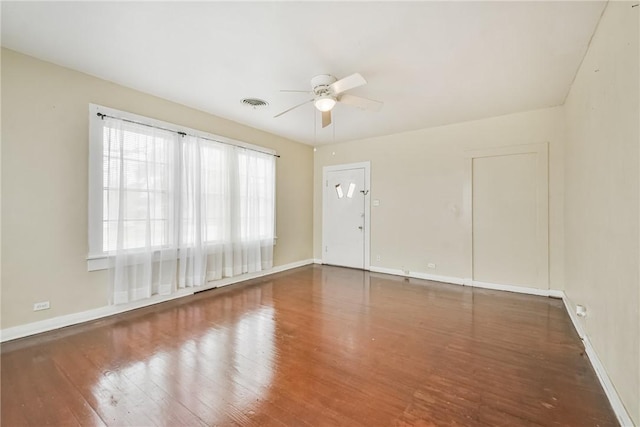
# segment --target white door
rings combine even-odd
[[[341,169],[335,166],[325,168],[324,173],[323,210],[323,263],[362,269],[368,268],[368,263],[365,263],[365,251],[368,236],[367,215],[368,192],[365,167],[357,167]]]
[[[546,224],[546,178],[540,174],[540,163],[546,164],[546,160],[540,152],[526,152],[474,158],[472,167],[473,193],[472,197],[473,227],[473,280],[481,282],[546,289],[548,288],[548,250],[546,239],[548,232]]]

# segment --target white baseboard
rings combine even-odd
[[[408,272],[398,269],[394,269],[374,266],[370,266],[370,271],[380,273],[413,278],[428,280],[446,283],[462,285],[464,284],[464,280],[460,278],[447,276],[434,275],[426,273],[417,272],[409,271]]]
[[[563,299],[564,297],[564,292],[559,290],[550,289],[549,292],[549,297],[555,298],[558,299]]]
[[[195,288],[181,289],[175,293],[167,296],[155,295],[150,298],[125,304],[105,306],[90,310],[56,317],[0,330],[0,343],[61,328],[102,318],[187,296],[197,292],[218,287],[225,286],[307,265],[312,264],[315,260],[309,259],[274,267],[268,270],[220,280],[215,282],[210,282],[211,286],[206,286]]]
[[[371,266],[369,271],[405,277],[415,278],[446,283],[488,289],[513,292],[540,296],[544,296],[558,298],[562,298],[564,294],[562,291],[547,289],[542,289],[512,285],[507,285],[490,283],[478,281],[474,281],[468,278],[461,278],[450,276],[435,275],[427,273],[408,271],[408,272],[398,269],[393,269],[381,267]]]
[[[465,286],[470,286],[487,289],[498,290],[533,295],[551,297],[562,298],[562,292],[548,289],[543,289],[513,285],[498,284],[471,280],[467,279],[465,282]]]
[[[568,297],[563,293],[562,299],[566,310],[578,335],[581,339],[585,339],[585,334],[584,330],[582,326],[578,320],[577,314],[575,312],[575,306],[572,305]]]
[[[322,259],[313,259],[313,263],[316,264],[321,264],[323,263]]]
[[[597,354],[579,320],[575,311],[575,307],[563,291],[562,298],[566,309],[575,329],[582,341],[587,355],[602,386],[616,416],[618,421],[622,427],[633,427],[634,424],[622,401]]]
[[[436,275],[425,273],[413,272],[411,277],[427,280],[440,282],[452,284],[463,285],[465,280],[459,278],[447,276]]]
[[[169,296],[155,295],[147,299],[119,305],[111,305],[89,310],[56,317],[13,327],[2,329],[0,332],[0,342],[2,342],[37,334],[73,325],[106,317],[144,307],[168,301],[185,296],[193,294],[193,288],[183,289]]]
[[[311,258],[306,260],[298,261],[274,267],[268,270],[253,273],[249,273],[234,277],[225,278],[209,282],[208,285],[196,288],[195,293],[226,286],[265,276],[315,263]]]

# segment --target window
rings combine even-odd
[[[104,258],[118,251],[133,252],[151,249],[186,248],[196,245],[234,245],[274,240],[275,210],[275,153],[261,148],[115,110],[93,105],[89,108],[91,124],[89,218],[90,258]]]
[[[173,181],[174,157],[176,138],[169,132],[122,122],[115,125],[103,123],[102,142],[102,172],[103,176],[102,219],[102,252],[107,253],[117,249],[119,231],[122,235],[122,249],[133,249],[146,247],[148,237],[150,246],[155,247],[165,246],[171,243],[170,224],[172,201],[176,194]]]

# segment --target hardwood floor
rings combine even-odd
[[[618,424],[560,300],[435,283],[327,266],[308,266],[227,288],[214,290],[99,321],[2,344],[1,426],[86,425],[154,425],[395,426],[487,425],[496,426],[610,426]]]

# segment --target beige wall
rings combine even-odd
[[[636,425],[640,425],[640,337],[639,206],[639,148],[640,144],[639,77],[639,12],[628,2],[609,2],[565,104],[568,134],[565,157],[566,293],[572,303],[586,305],[589,314],[582,321],[582,325]]]
[[[2,54],[2,263],[2,327],[6,328],[53,317],[97,308],[107,304],[106,272],[87,272],[86,256],[88,252],[87,235],[88,161],[88,104],[94,103],[182,125],[274,149],[282,156],[277,162],[277,223],[278,241],[275,249],[274,264],[279,265],[312,258],[312,181],[313,153],[311,147],[229,121],[84,74],[3,49]],[[32,312],[33,302],[51,301],[51,310]]]
[[[460,278],[470,278],[469,242],[469,212],[464,212],[463,191],[467,181],[465,151],[505,146],[549,142],[549,174],[550,288],[563,289],[563,169],[564,117],[562,107],[546,109],[362,140],[318,147],[315,154],[314,189],[314,257],[321,259],[322,223],[322,170],[323,166],[371,160],[371,199],[380,199],[380,207],[371,207],[371,266]],[[436,263],[436,269],[427,269],[427,263]]]

